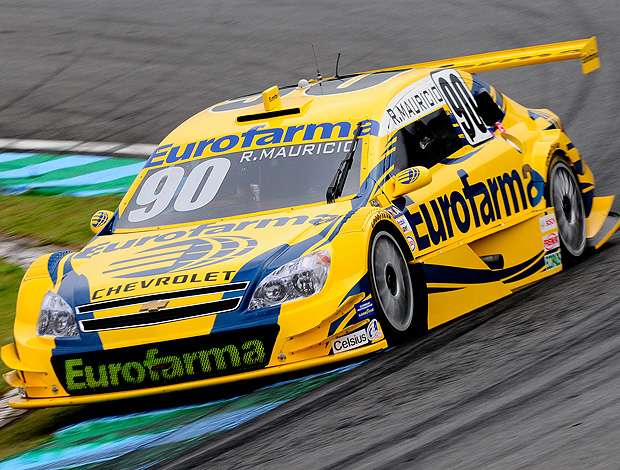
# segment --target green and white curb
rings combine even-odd
[[[84,197],[125,192],[144,165],[146,159],[154,150],[156,146],[149,144],[132,144],[67,141],[20,140],[0,139],[0,160],[0,192],[7,194],[19,194],[27,192],[46,195],[67,195]]]
[[[157,145],[149,144],[129,144],[113,142],[62,141],[54,140],[22,139],[0,139],[0,149],[6,150],[19,151],[56,152],[83,154],[99,154],[117,156],[122,156],[149,157],[154,151]]]

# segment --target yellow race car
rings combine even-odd
[[[594,176],[565,133],[559,118],[548,110],[524,108],[477,77],[474,72],[567,59],[581,59],[585,73],[600,67],[595,38],[492,53],[311,81],[219,103],[194,116],[169,134],[148,160],[115,213],[99,211],[90,222],[96,236],[78,253],[58,252],[37,259],[27,271],[19,291],[13,343],[2,348],[2,359],[12,370],[4,378],[21,393],[9,403],[18,408],[58,406],[156,394],[237,381],[334,363],[377,351],[503,297],[528,284],[559,272],[567,261],[581,257],[589,247],[598,248],[618,229],[620,218],[610,210],[614,197],[594,197]]]

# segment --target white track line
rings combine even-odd
[[[66,152],[81,153],[79,152],[104,154],[113,155],[129,155],[141,157],[149,157],[158,146],[151,144],[129,144],[110,142],[61,141],[51,140],[25,139],[0,139],[0,149],[11,150],[28,150]]]

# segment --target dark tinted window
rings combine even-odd
[[[406,168],[416,166],[423,166],[429,168],[443,160],[464,146],[458,135],[457,131],[444,109],[440,109],[419,119],[398,131],[394,160],[395,164],[395,174]]]

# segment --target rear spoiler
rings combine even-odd
[[[581,59],[583,74],[588,73],[600,67],[596,37],[594,36],[588,39],[579,40],[487,53],[429,62],[378,70],[373,72],[404,70],[414,68],[453,68],[462,69],[472,73],[509,68],[543,63],[575,59]]]

